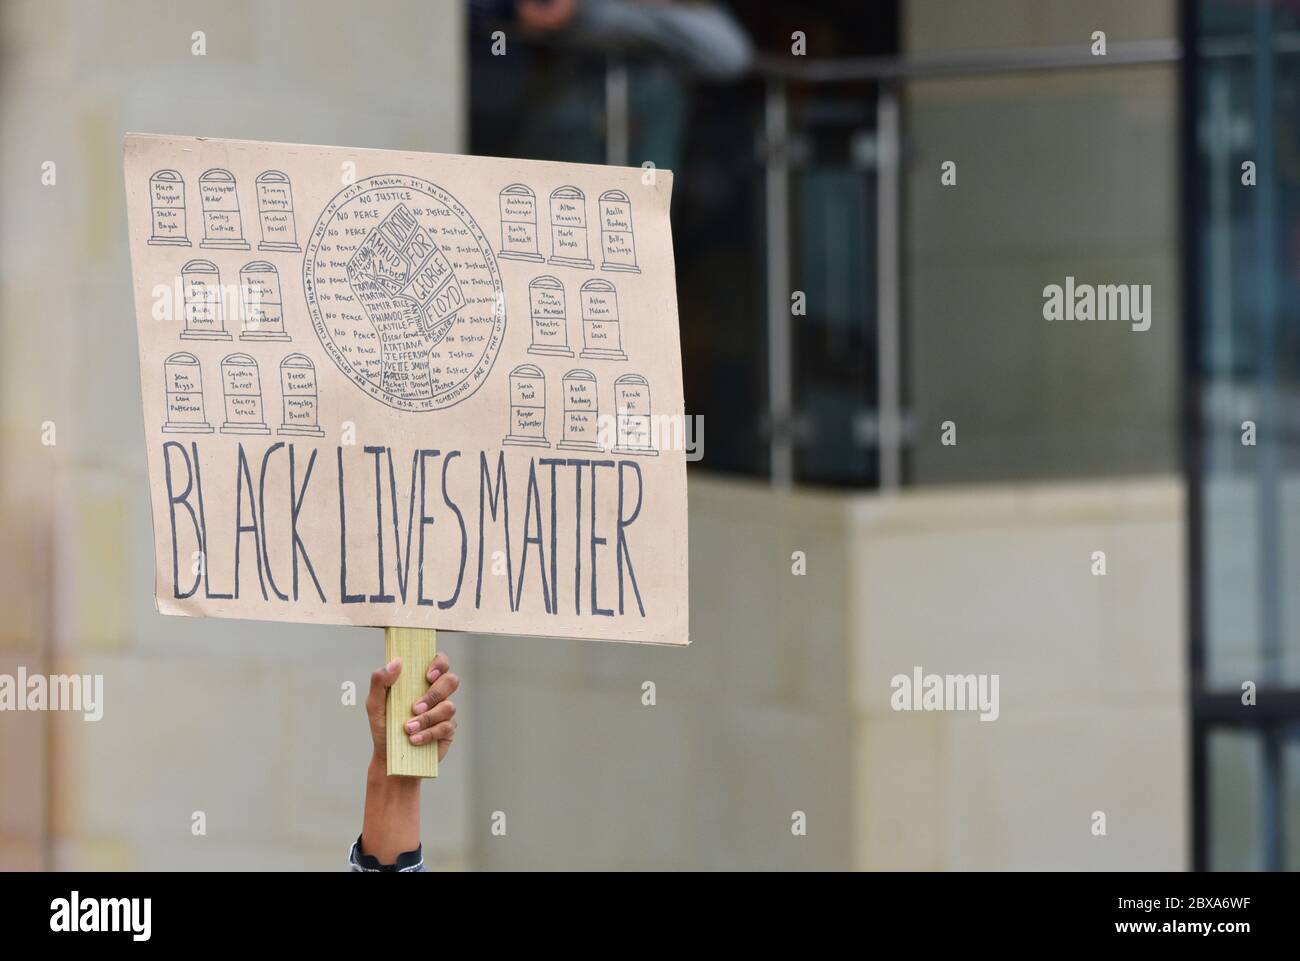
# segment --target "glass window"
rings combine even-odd
[[[907,85],[903,123],[907,154],[903,259],[908,401],[914,424],[909,479],[915,483],[983,482],[1175,473],[1178,469],[1178,394],[1181,298],[1178,256],[1177,71],[1170,65],[920,79]],[[1150,284],[1151,327],[1137,332],[1124,320],[1048,321],[1043,317],[1045,287],[1066,287],[1071,277],[1079,284]],[[941,444],[941,423],[956,423],[958,448]],[[956,188],[940,183],[942,164],[955,163]]]
[[[1264,837],[1261,821],[1262,795],[1265,763],[1263,739],[1259,732],[1247,730],[1217,729],[1208,734],[1208,757],[1210,772],[1208,807],[1210,822],[1209,869],[1224,871],[1260,870],[1265,867]]]
[[[791,179],[791,287],[803,300],[791,320],[796,426],[796,478],[804,483],[872,487],[878,482],[874,416],[877,400],[876,308],[876,261],[875,90],[868,85],[795,86],[791,91],[791,113],[796,162]]]
[[[1232,730],[1212,728],[1199,754],[1205,761],[1197,780],[1208,785],[1208,797],[1196,799],[1206,849],[1197,853],[1197,864],[1226,869],[1293,869],[1300,860],[1300,757],[1296,734],[1300,711],[1300,598],[1291,586],[1300,569],[1300,388],[1300,121],[1300,12],[1275,4],[1201,0],[1193,6],[1194,39],[1189,73],[1193,96],[1192,219],[1188,269],[1196,289],[1191,376],[1199,405],[1199,430],[1193,433],[1193,545],[1199,552],[1190,591],[1199,614],[1193,704],[1198,717],[1230,721]]]

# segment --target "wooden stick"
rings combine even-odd
[[[386,718],[387,746],[387,774],[432,778],[437,777],[437,742],[412,745],[403,726],[413,718],[412,707],[429,688],[426,673],[436,653],[436,630],[388,626],[385,630],[385,663],[399,656],[402,661],[401,673],[389,693]]]

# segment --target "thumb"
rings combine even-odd
[[[382,706],[386,699],[387,689],[393,685],[401,672],[402,663],[400,658],[395,658],[384,667],[376,670],[372,673],[368,702],[375,706]]]

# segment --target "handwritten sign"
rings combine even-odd
[[[128,135],[124,163],[155,547],[157,607],[166,614],[560,636],[682,645],[688,642],[685,423],[669,209],[672,175],[664,171],[255,142]]]

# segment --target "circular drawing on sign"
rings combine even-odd
[[[314,328],[325,350],[344,373],[369,395],[396,409],[427,412],[450,407],[472,395],[489,375],[503,339],[506,323],[504,294],[496,260],[478,224],[455,198],[434,184],[408,175],[381,175],[362,180],[337,193],[318,218],[307,245],[303,269],[304,290]]]

